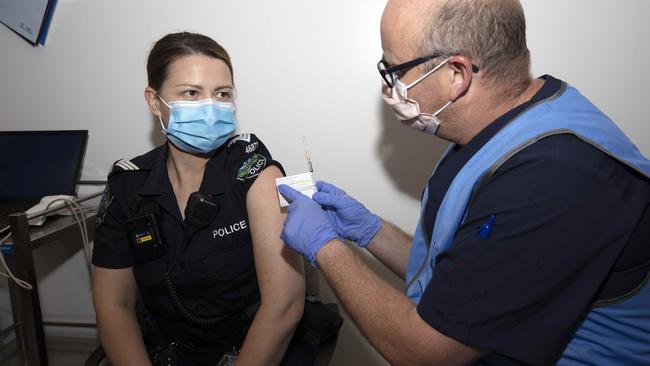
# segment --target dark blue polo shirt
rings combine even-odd
[[[598,298],[613,269],[634,268],[650,258],[650,186],[645,178],[573,135],[555,135],[541,140],[519,152],[500,167],[470,202],[466,219],[458,231],[450,249],[439,255],[430,281],[417,308],[422,318],[436,330],[465,344],[485,350],[518,364],[546,365],[555,363],[583,318]],[[429,196],[424,213],[424,229],[430,239],[441,201],[453,179],[466,162],[502,128],[527,107],[556,93],[561,87],[561,81],[545,75],[545,83],[532,99],[501,116],[464,146],[458,146],[442,161],[428,185]],[[490,238],[482,238],[476,233],[492,214],[496,216]]]

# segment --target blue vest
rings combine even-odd
[[[563,85],[561,90],[552,97],[530,107],[507,125],[490,140],[468,161],[454,178],[445,195],[438,210],[430,244],[426,239],[423,222],[424,210],[429,196],[426,188],[421,203],[422,212],[414,237],[406,271],[407,295],[415,304],[419,303],[425,288],[431,279],[436,257],[452,245],[454,236],[465,218],[469,200],[477,185],[486,174],[493,172],[509,158],[526,147],[545,137],[558,134],[572,134],[642,174],[650,179],[650,163],[616,125],[574,88]],[[579,364],[580,360],[592,362],[601,360],[595,364],[623,365],[650,364],[650,285],[646,284],[636,295],[624,301],[607,306],[593,309],[579,327],[558,364],[565,365]],[[443,157],[451,150],[452,144]]]

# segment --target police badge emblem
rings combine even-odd
[[[98,209],[96,217],[96,228],[103,223],[106,213],[108,208],[112,202],[114,197],[111,192],[108,184],[106,184],[102,196]]]
[[[267,166],[267,161],[265,157],[259,154],[253,154],[250,158],[246,160],[238,170],[237,175],[237,180],[243,181],[254,177],[258,175],[263,168]]]

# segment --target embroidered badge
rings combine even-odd
[[[265,157],[259,154],[254,154],[242,164],[237,173],[237,180],[243,181],[257,176],[260,172],[266,165],[267,161]]]
[[[96,227],[100,226],[103,222],[108,208],[112,202],[114,197],[111,192],[108,184],[107,183],[103,192],[101,201],[99,205],[98,210],[96,217]]]

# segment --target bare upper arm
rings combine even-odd
[[[256,269],[263,302],[266,294],[273,293],[272,297],[280,299],[285,296],[302,298],[304,294],[304,283],[302,261],[301,256],[284,245],[280,238],[285,215],[280,209],[275,182],[275,178],[283,176],[279,168],[272,166],[262,171],[248,192],[246,202],[248,215],[250,223]]]
[[[96,309],[106,306],[115,306],[134,307],[137,296],[137,285],[131,267],[120,269],[112,269],[99,267],[95,266],[93,277],[93,301]]]

